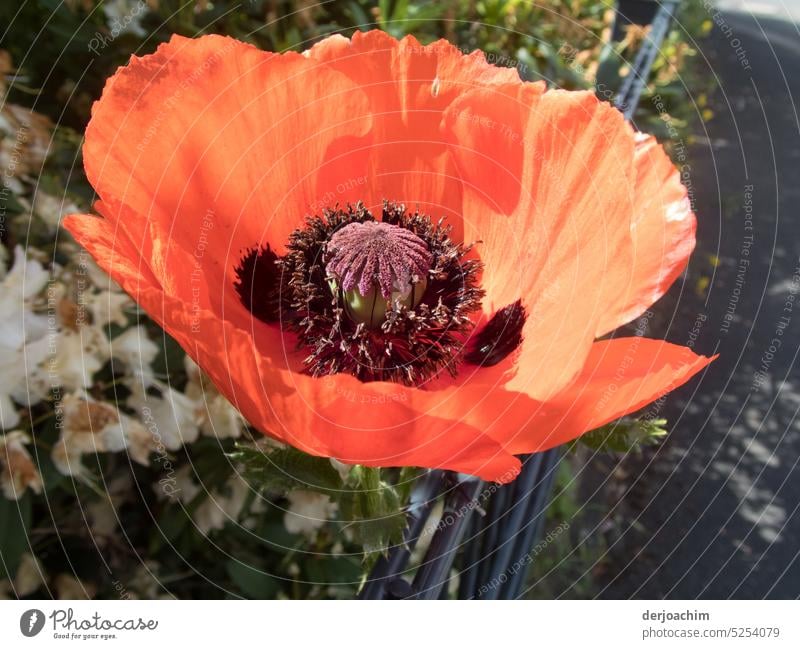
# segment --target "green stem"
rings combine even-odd
[[[396,487],[400,500],[401,507],[405,507],[408,503],[411,491],[415,481],[420,476],[420,468],[405,466],[401,468]]]
[[[362,505],[362,516],[366,519],[378,516],[382,514],[381,482],[380,469],[378,468],[369,467],[358,465],[358,484],[360,491],[360,497]]]

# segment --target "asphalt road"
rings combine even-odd
[[[800,373],[797,361],[800,344],[800,27],[778,16],[790,16],[779,0],[725,0],[724,6],[744,8],[744,12],[722,12],[710,37],[698,45],[706,74],[719,78],[709,103],[715,117],[699,128],[686,169],[698,218],[698,246],[686,278],[666,297],[648,334],[680,343],[693,342],[696,352],[722,354],[701,379],[693,381],[667,400],[661,412],[670,420],[670,437],[658,451],[625,460],[620,467],[627,489],[618,507],[627,513],[625,529],[611,541],[599,596],[605,598],[797,598],[800,594]]]

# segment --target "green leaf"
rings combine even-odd
[[[235,559],[231,559],[226,566],[226,572],[235,585],[239,587],[244,595],[253,599],[271,599],[275,597],[280,589],[280,584],[275,578],[253,567]]]
[[[344,489],[344,484],[337,470],[333,467],[328,459],[309,455],[291,447],[281,448],[269,451],[253,446],[238,445],[237,450],[229,455],[233,460],[243,463],[245,476],[254,483],[254,486],[276,493],[285,493],[294,489],[306,489],[336,496]]]
[[[7,499],[0,494],[0,579],[5,578],[12,579],[15,575],[22,554],[30,548],[28,533],[31,524],[32,502],[30,493],[26,493],[18,501]]]
[[[595,451],[615,453],[627,453],[638,450],[645,446],[651,446],[660,443],[667,433],[664,427],[668,421],[664,419],[643,420],[639,419],[621,419],[616,422],[608,424],[585,434],[573,442],[573,449],[577,442]]]
[[[303,540],[300,535],[291,533],[286,529],[282,521],[268,521],[259,525],[253,530],[263,541],[263,545],[270,550],[275,550],[281,553],[285,553],[289,548],[302,544]]]
[[[400,502],[403,504],[407,503],[410,497],[413,485],[416,479],[419,478],[422,473],[422,471],[417,467],[404,466],[401,470],[398,477],[397,483],[395,487]]]
[[[178,503],[170,501],[165,506],[160,513],[157,520],[157,526],[158,532],[151,535],[150,539],[149,548],[150,553],[152,554],[165,544],[171,545],[175,543],[184,531],[188,529],[191,523],[191,519],[187,513]]]
[[[357,557],[330,557],[319,556],[306,559],[303,565],[304,573],[308,580],[319,584],[336,585],[340,584],[355,586],[361,578],[362,568]]]
[[[376,470],[357,467],[356,475],[361,475],[364,479],[351,491],[343,493],[339,500],[339,506],[344,520],[349,520],[348,528],[352,530],[356,542],[362,545],[367,556],[385,552],[390,545],[402,543],[404,530],[407,523],[405,513],[401,508],[401,501],[395,487],[379,480],[376,484],[373,477]]]
[[[24,205],[18,200],[13,192],[0,181],[0,191],[4,193],[6,213],[19,214],[25,211]],[[3,135],[0,135],[0,139],[2,139]]]
[[[366,13],[358,3],[359,2],[352,1],[347,4],[346,13],[350,16],[352,24],[358,26],[362,29],[366,29],[373,21]]]

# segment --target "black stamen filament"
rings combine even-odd
[[[476,336],[472,348],[465,356],[465,360],[472,364],[483,366],[492,366],[498,364],[522,344],[522,332],[526,319],[526,311],[520,300],[517,301],[497,311],[489,321]]]

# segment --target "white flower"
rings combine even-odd
[[[20,419],[17,407],[8,394],[0,391],[0,429],[5,430],[13,427],[20,423]],[[4,361],[18,361],[17,357],[11,358],[7,357],[4,359],[0,359],[0,384],[7,384],[9,373],[6,368]],[[15,364],[8,362],[7,364],[8,368],[14,368]]]
[[[199,530],[206,536],[211,530],[221,530],[227,522],[236,522],[241,512],[251,488],[239,476],[234,476],[226,484],[222,490],[214,490],[209,496],[195,511],[193,518]]]
[[[131,299],[127,294],[115,291],[107,290],[103,290],[90,296],[87,301],[92,318],[93,325],[105,330],[109,323],[114,323],[122,327],[126,326],[128,321],[125,309],[131,307],[132,303]]]
[[[142,464],[147,465],[149,452],[152,447],[152,438],[147,430],[138,422],[120,412],[110,404],[99,402],[77,393],[65,395],[55,412],[62,422],[60,437],[53,449],[51,457],[57,469],[63,474],[81,477],[85,475],[85,468],[81,461],[84,454],[122,451],[129,448],[132,459]]]
[[[131,408],[137,411],[143,424],[158,441],[168,450],[178,450],[185,444],[196,441],[199,435],[200,418],[194,401],[180,392],[161,382],[153,380],[153,385],[159,389],[160,396],[149,394],[140,382],[133,380],[127,382],[132,392],[126,403]]]
[[[148,338],[144,327],[140,325],[128,329],[111,341],[110,346],[111,354],[115,368],[120,363],[124,364],[132,375],[139,378],[145,385],[149,385],[153,379],[152,363],[158,355],[159,351],[158,345]]]
[[[110,499],[103,497],[90,503],[86,508],[90,525],[90,531],[94,542],[100,545],[106,544],[108,539],[115,531],[118,523],[118,515]]]
[[[64,197],[60,198],[47,193],[42,190],[37,188],[33,202],[33,212],[38,216],[54,231],[59,227],[62,217],[68,214],[80,212],[78,206]]]
[[[238,474],[233,474],[222,488],[207,492],[207,497],[192,511],[192,519],[200,532],[206,536],[213,530],[220,530],[229,522],[236,522],[239,518],[251,488]],[[204,490],[203,486],[195,483],[191,476],[192,466],[185,465],[175,472],[175,478],[180,501],[187,505],[195,500],[196,496]]]
[[[92,599],[96,593],[96,588],[91,584],[82,582],[74,576],[64,573],[56,576],[53,582],[53,586],[56,592],[57,599],[62,600],[83,600]]]
[[[25,597],[34,593],[43,583],[45,576],[42,566],[36,558],[30,553],[24,553],[21,558],[14,581],[14,589],[18,597]]]
[[[47,329],[47,319],[30,311],[34,299],[48,283],[49,272],[36,260],[28,259],[21,245],[16,245],[14,252],[14,264],[8,273],[3,276],[0,285],[0,344],[12,348],[18,348],[30,339],[41,337]]]
[[[79,258],[81,273],[90,279],[92,284],[99,289],[109,290],[115,292],[123,292],[118,283],[114,280],[102,269],[97,264],[84,250],[80,249]]]
[[[18,194],[23,193],[24,187],[19,179],[39,172],[46,158],[51,141],[50,132],[52,123],[47,117],[23,107],[13,104],[0,102],[0,172],[2,183]]]
[[[147,35],[147,31],[142,27],[141,22],[147,10],[144,0],[109,0],[103,4],[103,10],[106,16],[108,25],[112,38],[116,38],[122,34],[129,33],[139,37],[143,37]]]
[[[153,599],[172,598],[164,594],[165,586],[159,581],[158,572],[160,567],[157,562],[150,560],[145,560],[139,564],[133,574],[129,579],[124,590],[124,593],[120,593],[120,597],[127,599]]]
[[[347,480],[352,469],[354,465],[341,462],[333,458],[330,458],[330,462],[334,469],[336,469],[340,476],[343,482]]]
[[[0,580],[0,599],[6,599],[13,595],[14,598],[20,598],[29,596],[38,590],[45,579],[45,574],[41,565],[37,559],[32,555],[28,553],[24,553],[21,557],[13,582],[11,582],[7,579]]]
[[[93,386],[93,376],[103,365],[106,359],[107,343],[105,336],[99,329],[92,327],[83,327],[76,331],[63,328],[54,338],[54,351],[48,359],[47,368],[52,383],[63,387],[70,391],[75,391]]]
[[[49,274],[38,261],[27,258],[21,246],[16,246],[13,266],[0,282],[0,427],[6,430],[19,424],[19,416],[14,402],[32,406],[41,399],[45,391],[33,388],[32,384],[38,384],[39,365],[47,355],[47,342],[45,336],[48,325],[46,318],[33,312],[34,300],[48,281]]]
[[[201,431],[204,435],[221,439],[230,438],[237,438],[241,436],[244,420],[238,411],[221,394],[217,393],[207,400],[203,411],[204,417],[201,426]]]
[[[200,422],[200,428],[203,435],[220,439],[241,437],[243,427],[247,425],[238,411],[216,388],[192,359],[186,355],[184,363],[188,381],[184,394],[195,402]]]
[[[14,403],[27,407],[34,406],[47,396],[50,387],[46,378],[45,363],[49,353],[49,342],[46,337],[27,344],[20,350],[3,352],[0,344],[0,405],[0,422],[5,429],[15,427],[19,421]],[[6,421],[5,413],[11,413],[12,421]]]
[[[104,484],[106,491],[100,499],[91,502],[86,508],[92,534],[96,535],[95,542],[99,545],[106,544],[115,531],[119,523],[119,509],[130,497],[133,492],[132,485],[131,472],[122,472]]]
[[[0,437],[0,486],[6,499],[18,500],[27,488],[38,494],[42,492],[42,479],[37,467],[24,445],[30,442],[30,438],[21,431],[14,431]]]
[[[289,507],[284,516],[284,525],[290,533],[312,535],[325,524],[335,511],[336,506],[327,495],[305,490],[290,491],[287,496],[289,503]]]

